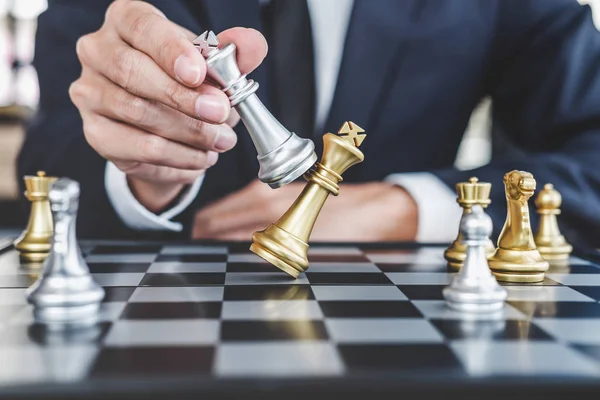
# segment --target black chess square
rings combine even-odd
[[[338,318],[418,318],[423,316],[419,310],[409,301],[320,301],[319,304],[325,317]]]
[[[571,288],[597,301],[600,301],[600,286],[571,286]]]
[[[538,318],[600,318],[600,303],[588,302],[543,302],[521,301],[509,301],[508,303],[526,315]]]
[[[127,302],[134,291],[135,291],[136,287],[104,287],[105,295],[103,302]]]
[[[315,296],[310,286],[306,285],[235,285],[231,286],[225,286],[224,291],[224,301],[250,301],[273,300],[314,300]]]
[[[171,287],[176,286],[187,286],[210,285],[223,285],[225,281],[225,273],[148,273],[143,278],[139,286],[150,286],[154,287],[165,286]]]
[[[365,284],[374,285],[378,284],[385,285],[391,285],[392,283],[387,276],[381,273],[325,273],[307,272],[305,273],[311,285],[318,285],[355,284]]]
[[[317,340],[327,340],[328,336],[325,325],[322,321],[308,320],[291,320],[287,321],[223,321],[221,328],[221,339],[224,341],[266,341],[285,340],[294,341]]]
[[[316,262],[324,262],[347,263],[367,263],[371,261],[364,255],[362,254],[312,254],[308,253],[308,259],[309,263]]]
[[[444,300],[443,294],[443,290],[446,285],[397,285],[401,292],[402,292],[406,295],[408,299],[413,300]]]
[[[341,356],[350,372],[359,371],[363,372],[377,370],[393,371],[398,370],[407,371],[426,370],[430,373],[441,373],[464,374],[460,363],[450,349],[442,344],[378,345],[337,345]]]
[[[222,302],[153,302],[151,303],[128,303],[121,316],[121,319],[151,319],[149,320],[158,319],[215,319],[220,318],[222,306]]]
[[[278,271],[274,266],[268,263],[264,262],[228,262],[226,267],[226,271],[231,273],[248,272],[269,272]]]
[[[101,345],[108,331],[112,325],[110,322],[101,322],[87,327],[82,327],[75,329],[56,330],[41,324],[34,323],[28,324],[10,324],[0,331],[0,343],[4,346],[15,346],[24,347],[34,345],[44,346],[61,345]]]
[[[401,263],[376,263],[376,265],[379,269],[385,273],[400,272],[445,272],[448,270],[445,264],[429,264]]]
[[[586,264],[569,264],[567,268],[568,268],[568,273],[573,274],[600,274],[600,268],[594,265]]]
[[[249,250],[251,243],[249,242],[235,242],[233,243],[229,243],[228,246],[228,253],[231,254],[254,254]]]
[[[87,254],[92,255],[96,255],[131,254],[155,254],[159,252],[162,246],[158,245],[99,245],[92,248]]]
[[[158,262],[173,262],[190,263],[213,262],[227,262],[227,254],[159,254],[155,261]]]
[[[540,328],[530,321],[510,320],[501,319],[495,320],[461,320],[439,319],[434,319],[429,321],[449,340],[464,340],[468,339],[475,340],[552,340],[552,337]]]
[[[150,266],[150,263],[133,263],[123,262],[121,263],[88,263],[89,271],[92,273],[142,273],[147,271]]]
[[[600,345],[596,344],[597,345],[585,344],[587,345],[580,344],[576,344],[578,345],[572,345],[570,346],[586,356],[591,358],[595,360],[600,363]]]
[[[124,348],[104,348],[97,357],[90,374],[92,378],[133,376],[146,377],[150,375],[167,376],[173,376],[207,374],[211,371],[215,351],[213,347],[197,347],[187,346],[185,347],[146,347]]]

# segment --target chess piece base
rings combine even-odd
[[[271,225],[263,231],[255,232],[252,237],[253,242],[250,247],[251,251],[268,262],[274,265],[281,270],[294,278],[298,278],[299,274],[307,269],[309,264],[305,254],[307,254],[308,244],[281,228],[275,225]]]
[[[487,278],[473,280],[472,278],[467,278],[461,279],[460,275],[457,275],[449,287],[443,289],[443,293],[446,303],[449,307],[458,311],[472,313],[493,313],[502,309],[507,296],[506,290],[501,287],[491,275]]]
[[[558,245],[547,246],[541,245],[537,245],[537,248],[542,257],[546,260],[550,262],[559,261],[564,261],[568,259],[573,249],[571,245],[564,243],[566,244]]]
[[[79,328],[92,326],[98,322],[98,318],[100,303],[79,306],[59,307],[49,307],[34,309],[33,314],[35,321],[46,326],[51,330],[59,330]]]
[[[531,283],[543,281],[545,274],[549,267],[549,262],[543,259],[538,250],[510,250],[498,248],[492,256],[488,260],[491,271],[498,281],[518,283]]]
[[[466,247],[460,240],[456,240],[444,251],[444,256],[446,260],[449,267],[454,270],[460,270],[463,264],[466,257]],[[493,242],[490,239],[486,245],[486,255],[488,258],[494,253],[495,249]]]

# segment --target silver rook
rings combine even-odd
[[[311,140],[298,137],[295,133],[288,131],[267,109],[255,93],[258,88],[258,83],[241,74],[236,61],[236,48],[235,44],[228,44],[220,50],[218,39],[212,31],[206,31],[192,42],[206,59],[209,77],[221,86],[222,90],[228,95],[232,106],[236,109],[248,131],[257,151],[259,164],[258,178],[273,188],[278,188],[295,180],[310,168],[317,160],[317,156],[314,150],[314,144]]]

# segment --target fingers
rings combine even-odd
[[[125,42],[149,56],[171,77],[188,86],[195,87],[201,84],[206,74],[206,65],[204,59],[181,28],[167,19],[153,6],[145,2],[135,1],[118,1],[113,3],[107,12],[107,20],[111,21],[117,33]]]
[[[160,182],[184,184],[190,184],[205,173],[205,170],[186,170],[141,163],[135,162],[126,162],[117,160],[113,162],[118,168],[129,176],[150,182]]]
[[[186,170],[204,170],[215,164],[218,157],[217,153],[213,152],[194,149],[190,147],[141,130],[109,119],[98,115],[83,113],[83,119],[85,136],[88,142],[100,155],[109,160],[116,161],[149,164]]]
[[[234,147],[237,141],[237,136],[231,127],[226,124],[212,124],[190,117],[160,103],[135,96],[102,77],[84,74],[83,78],[74,84],[71,89],[72,99],[77,106],[112,119],[126,123],[163,137],[172,140],[203,150],[210,150],[218,152],[228,151]]]
[[[221,47],[229,43],[235,43],[237,50],[237,62],[241,72],[246,75],[256,69],[266,56],[268,51],[267,41],[259,31],[248,28],[235,27],[224,31],[217,35],[220,42]]]
[[[105,46],[92,36],[84,41],[78,48],[78,54],[84,64],[107,78],[133,95],[161,103],[180,111],[191,117],[214,123],[222,123],[229,117],[230,105],[228,98],[221,90],[209,85],[203,85],[195,90],[182,85],[170,77],[155,64],[153,60],[145,54],[118,42],[113,43],[109,46]]]

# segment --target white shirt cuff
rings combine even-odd
[[[127,227],[137,230],[154,230],[181,231],[183,227],[181,223],[171,221],[171,219],[183,212],[193,201],[197,195],[204,179],[204,175],[196,179],[183,195],[179,203],[174,207],[158,215],[153,213],[140,204],[131,191],[127,182],[126,174],[120,170],[112,162],[107,162],[105,173],[105,186],[109,200],[118,215]]]
[[[453,241],[457,237],[460,220],[462,216],[462,209],[456,201],[456,193],[446,186],[441,180],[431,173],[420,172],[418,173],[399,173],[388,175],[384,181],[403,187],[414,199],[418,207],[418,228],[416,241],[430,243],[445,243]]]

